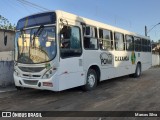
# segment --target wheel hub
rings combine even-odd
[[[93,87],[95,83],[95,76],[91,74],[88,76],[88,84],[91,86],[89,87]]]

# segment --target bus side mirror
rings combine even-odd
[[[71,35],[71,27],[67,26],[63,26],[63,27],[60,32],[61,36],[63,36],[64,39],[70,39]]]

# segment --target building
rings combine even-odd
[[[0,73],[0,87],[4,87],[8,85],[13,83],[13,59],[14,43],[15,31],[9,30],[0,29],[0,70],[1,68]]]

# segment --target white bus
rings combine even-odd
[[[148,37],[143,36],[112,26],[92,20],[72,14],[62,11],[57,10],[57,11],[34,14],[23,18],[18,21],[16,29],[15,46],[14,80],[15,81],[15,85],[18,89],[26,87],[27,88],[43,89],[45,90],[60,91],[78,86],[82,86],[84,90],[91,90],[96,87],[98,82],[109,79],[126,75],[133,75],[134,77],[138,77],[141,75],[141,71],[148,70],[151,66],[151,43]]]

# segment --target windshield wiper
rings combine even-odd
[[[36,32],[34,32],[32,40],[33,40],[33,46],[35,46],[34,42],[35,44],[35,38],[39,36],[43,30],[45,28],[43,27],[45,26],[41,25]]]
[[[33,40],[35,40],[35,37],[39,36],[43,30],[45,28],[43,27],[45,26],[41,25],[36,32],[35,34],[34,32]]]

